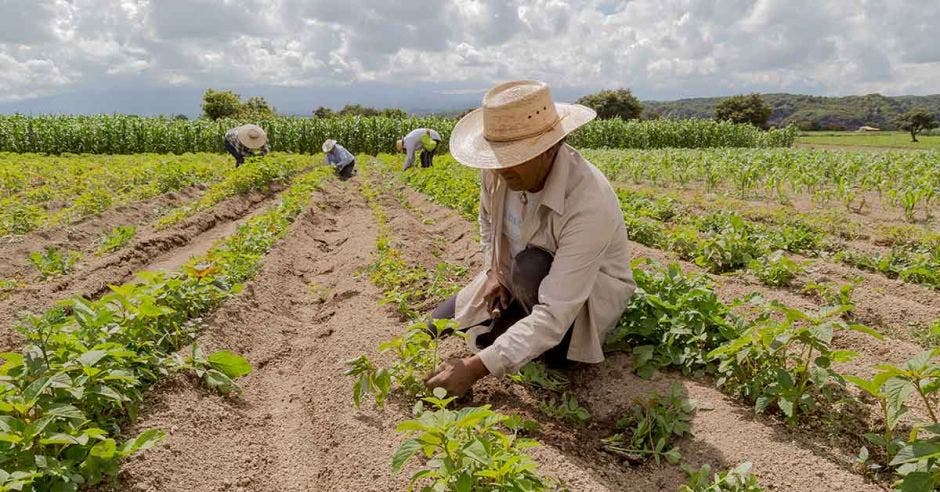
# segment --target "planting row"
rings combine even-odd
[[[871,410],[876,427],[843,429],[868,443],[859,460],[868,472],[889,480],[891,473],[899,477],[895,485],[903,490],[932,490],[940,471],[936,459],[938,422],[936,416],[940,409],[940,365],[936,364],[937,351],[927,350],[900,367],[882,363],[870,380],[840,373],[835,367],[857,356],[853,351],[836,349],[831,345],[841,332],[856,331],[878,339],[882,335],[853,321],[845,314],[852,308],[833,295],[831,305],[810,313],[751,295],[729,305],[719,300],[707,275],[685,275],[677,264],[663,267],[641,260],[633,265],[638,289],[622,319],[607,341],[607,349],[632,352],[637,373],[647,377],[664,368],[673,368],[688,374],[713,374],[721,390],[753,406],[755,412],[781,415],[791,426],[848,404]],[[447,184],[446,179],[461,180],[459,173],[449,173],[445,164],[431,169],[418,169],[403,173],[403,179],[420,187],[424,179],[414,175],[430,173],[442,175],[436,185],[452,189],[470,189],[466,183]],[[640,454],[668,453],[668,438]],[[561,413],[578,415],[577,402],[561,401]],[[877,404],[868,406],[848,388],[855,386]],[[900,431],[903,414],[916,423]],[[668,429],[681,429],[679,417],[670,419]],[[924,418],[909,409],[912,405],[926,408]],[[616,448],[620,440],[611,441]]]
[[[872,192],[883,204],[900,209],[907,220],[932,218],[940,191],[940,153],[936,152],[840,152],[800,149],[709,149],[701,150],[666,149],[645,151],[585,150],[585,157],[608,175],[611,180],[647,183],[663,187],[697,185],[708,191],[729,191],[742,198],[757,197],[785,201],[806,195],[822,203],[834,202],[854,211],[864,210]]]
[[[177,272],[143,272],[136,282],[111,287],[111,292],[96,300],[73,298],[42,314],[27,317],[18,328],[28,340],[19,352],[0,353],[0,430],[0,489],[70,490],[96,483],[115,472],[119,459],[153,445],[164,434],[155,428],[119,443],[123,425],[134,419],[146,388],[173,371],[188,370],[224,394],[239,391],[232,380],[252,370],[244,359],[226,350],[207,355],[194,345],[182,353],[177,352],[191,343],[201,326],[201,319],[230,296],[240,291],[240,283],[254,275],[267,251],[284,235],[322,180],[332,174],[329,168],[319,167],[295,179],[292,186],[271,209],[240,226],[234,234]]]
[[[202,183],[209,183],[219,180],[232,169],[230,162],[220,156],[208,154],[172,156],[146,154],[131,157],[123,156],[64,156],[52,157],[33,154],[1,154],[0,159],[0,235],[23,234],[44,226],[69,223],[101,212],[117,205],[130,203]]]

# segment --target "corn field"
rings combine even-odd
[[[237,120],[181,120],[159,117],[142,117],[121,115],[71,116],[35,116],[9,115],[0,117],[0,151],[24,153],[29,152],[49,154],[76,153],[102,154],[224,152],[222,140],[227,129],[248,122]],[[749,125],[703,120],[624,121],[615,119],[591,122],[570,136],[569,143],[580,148],[658,148],[672,147],[695,148],[722,147],[789,147],[796,137],[796,129],[762,131]],[[316,153],[326,138],[334,138],[352,152],[374,154],[395,151],[394,142],[413,128],[430,127],[441,132],[445,147],[456,119],[429,117],[398,118],[376,117],[322,118],[278,117],[254,122],[266,129],[272,150],[299,153]]]

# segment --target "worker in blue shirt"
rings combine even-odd
[[[339,178],[345,181],[356,174],[355,167],[355,156],[342,146],[332,139],[328,139],[322,144],[322,149],[325,154],[327,164],[334,167]]]

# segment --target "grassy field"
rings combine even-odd
[[[905,132],[884,132],[870,133],[848,132],[803,132],[797,138],[796,145],[821,146],[891,148],[916,149],[940,149],[940,135],[918,136],[919,142],[915,143],[911,142],[910,135]]]

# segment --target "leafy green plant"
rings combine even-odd
[[[566,376],[560,371],[548,368],[545,364],[537,361],[531,361],[523,366],[518,373],[512,374],[508,376],[512,381],[529,386],[537,387],[551,391],[562,391],[568,386],[569,382]]]
[[[647,398],[637,399],[617,425],[621,431],[603,440],[604,449],[625,458],[630,462],[635,464],[644,462],[652,458],[658,464],[663,459],[671,463],[678,463],[681,457],[678,449],[673,444],[675,439],[690,435],[690,425],[694,404],[683,396],[682,387],[675,383],[671,388],[669,395],[661,395],[655,392]]]
[[[703,464],[700,468],[696,469],[683,465],[682,468],[688,476],[687,482],[679,487],[678,492],[760,492],[764,490],[758,483],[756,477],[749,472],[753,463],[745,462],[731,469],[717,472],[712,475],[711,468],[708,464]]]
[[[15,290],[20,287],[20,282],[12,279],[0,278],[0,300],[7,294]]]
[[[51,277],[68,274],[72,272],[74,266],[82,257],[81,253],[73,251],[61,251],[57,248],[53,247],[46,247],[44,252],[33,252],[28,256],[29,261],[39,273],[41,279],[45,280]]]
[[[717,296],[708,278],[702,275],[685,275],[678,264],[674,263],[662,268],[648,260],[633,261],[633,274],[637,288],[627,309],[605,343],[605,350],[632,350],[635,357],[634,364],[636,372],[642,377],[649,378],[661,367],[676,366],[686,373],[704,370],[708,363],[708,353],[726,341],[738,337],[737,323],[730,315],[730,310]]]
[[[193,345],[188,356],[180,357],[177,353],[177,362],[180,367],[191,369],[197,377],[201,378],[208,386],[224,394],[240,393],[240,388],[233,380],[249,374],[252,369],[250,363],[242,357],[230,351],[217,351],[207,356],[198,346]]]
[[[905,404],[910,392],[907,388],[896,379],[892,371],[888,370],[881,370],[868,379],[853,375],[844,375],[845,379],[860,389],[869,396],[878,402],[879,415],[883,429],[882,433],[867,433],[863,436],[871,443],[883,451],[885,456],[884,464],[893,459],[905,441],[895,436],[894,432],[900,419],[908,410]],[[864,465],[868,460],[868,450],[863,447],[864,451],[860,452],[859,461]]]
[[[134,237],[137,231],[136,226],[130,225],[115,226],[102,240],[97,252],[100,255],[112,252],[122,248],[128,244]]]
[[[854,309],[854,301],[851,299],[855,289],[860,281],[860,279],[852,282],[840,285],[833,282],[825,281],[820,282],[810,281],[803,285],[803,293],[812,294],[824,302],[829,306],[841,306],[846,315],[850,314]]]
[[[441,388],[436,388],[433,395],[422,400],[432,407],[426,411],[420,401],[415,411],[416,417],[399,424],[397,430],[411,437],[402,443],[393,458],[392,467],[395,472],[401,471],[405,464],[419,456],[424,457],[424,467],[412,475],[408,490],[439,491],[546,490],[550,484],[538,475],[536,464],[523,450],[537,445],[536,441],[500,430],[509,418],[495,412],[488,406],[451,410],[446,407],[455,399],[446,397],[446,392]]]
[[[695,250],[695,263],[715,273],[721,273],[737,269],[745,266],[752,260],[764,255],[768,249],[764,243],[756,240],[755,230],[739,216],[734,214],[718,213],[705,218],[700,228],[708,232]]]
[[[829,400],[832,396],[832,386],[844,387],[844,378],[830,366],[834,363],[849,361],[857,355],[853,351],[832,349],[831,344],[834,332],[840,330],[852,330],[868,334],[878,339],[883,339],[880,334],[861,324],[846,322],[840,318],[846,307],[825,307],[817,313],[808,313],[788,307],[776,301],[765,303],[765,313],[737,338],[712,351],[708,356],[719,361],[719,377],[717,384],[736,396],[754,402],[756,411],[761,412],[773,405],[785,415],[791,425],[795,424],[800,414],[815,407],[819,396]]]
[[[805,272],[805,264],[796,261],[786,256],[782,250],[778,250],[759,259],[751,260],[748,264],[748,268],[760,281],[766,285],[778,287],[783,286],[788,286],[795,277]]]
[[[418,397],[428,394],[423,381],[441,364],[438,353],[440,336],[447,333],[463,334],[456,330],[456,322],[452,320],[434,320],[432,331],[425,322],[414,323],[403,335],[379,345],[380,353],[391,352],[394,356],[391,366],[387,368],[377,367],[367,356],[363,355],[346,362],[347,368],[344,374],[356,378],[353,387],[353,399],[357,409],[361,404],[363,397],[372,394],[377,406],[382,406],[392,390],[398,389],[411,397]]]
[[[546,415],[553,418],[565,420],[575,424],[582,425],[586,424],[590,419],[590,414],[588,410],[579,404],[575,396],[568,393],[563,393],[558,401],[553,398],[547,401],[541,401],[538,408]]]

